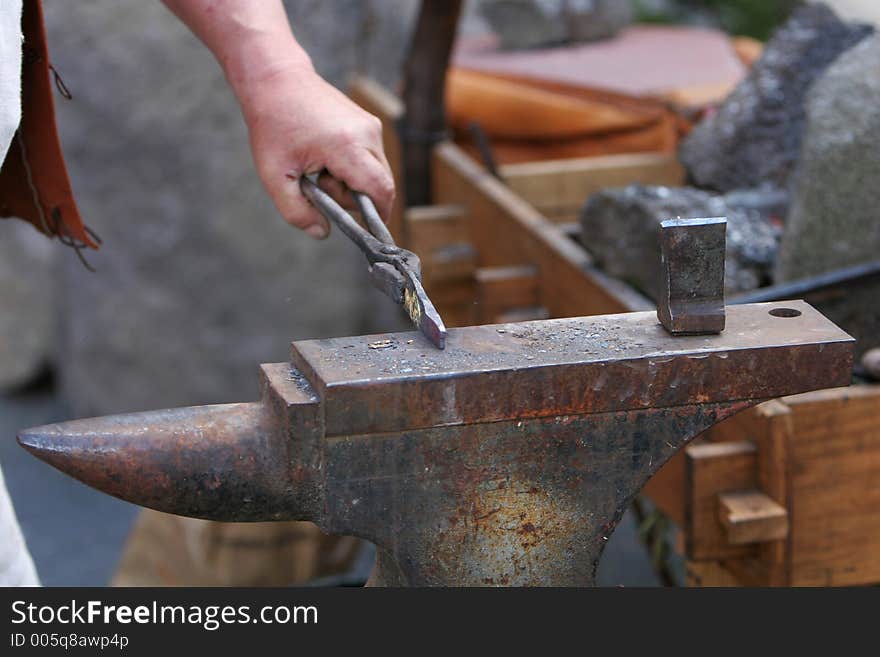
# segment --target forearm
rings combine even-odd
[[[389,215],[394,197],[394,182],[383,148],[381,123],[316,74],[308,56],[295,40],[281,0],[164,0],[165,4],[205,43],[220,63],[242,109],[258,174],[281,214],[289,223],[304,229],[314,237],[325,237],[329,229],[327,222],[310,205],[300,191],[298,179],[301,175],[326,171],[339,181],[333,186],[338,198],[349,199],[339,182],[371,196],[384,217]]]
[[[305,75],[314,74],[314,69],[308,55],[295,40],[281,0],[163,0],[164,4],[210,49],[222,67],[231,87],[243,106],[256,87],[260,87],[263,82],[282,72],[299,71]]]

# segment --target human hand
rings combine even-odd
[[[214,53],[240,103],[249,132],[251,148],[258,174],[279,212],[288,223],[303,229],[311,236],[320,239],[329,233],[328,223],[306,200],[299,187],[299,176],[327,170],[332,176],[324,176],[318,183],[340,203],[351,206],[345,187],[370,195],[382,217],[388,219],[394,197],[394,184],[389,165],[384,155],[380,121],[360,108],[316,73],[308,56],[294,38],[281,0],[163,0],[166,4]]]
[[[342,205],[352,207],[346,188],[365,193],[372,199],[383,219],[389,217],[395,194],[393,178],[383,149],[381,121],[358,106],[313,71],[290,67],[280,69],[261,79],[249,82],[247,95],[242,97],[242,106],[250,137],[250,145],[258,174],[281,215],[288,223],[303,229],[312,237],[322,239],[330,232],[328,222],[310,204],[300,191],[299,180],[300,175],[326,171],[331,175],[320,177],[320,185]]]

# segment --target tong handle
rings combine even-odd
[[[394,239],[383,220],[381,218],[372,200],[364,193],[352,191],[352,195],[372,234],[380,241],[386,244],[395,244]]]
[[[382,252],[383,242],[365,229],[344,209],[329,195],[319,187],[313,176],[302,176],[299,182],[302,192],[322,215],[334,224],[361,249],[371,263],[375,262]],[[358,205],[366,209],[365,216],[369,226],[371,221],[382,221],[371,201],[365,195],[356,193],[355,198]],[[373,216],[368,215],[371,209]],[[393,239],[390,244],[394,244]]]

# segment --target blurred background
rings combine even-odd
[[[365,284],[363,256],[339,234],[320,244],[291,229],[277,216],[254,171],[239,109],[213,57],[160,3],[129,0],[44,0],[51,57],[73,100],[56,99],[57,118],[73,187],[83,220],[105,241],[99,252],[85,254],[96,273],[87,271],[72,252],[17,221],[0,221],[0,461],[27,540],[45,585],[102,585],[109,582],[138,509],[95,492],[41,464],[16,446],[16,429],[72,418],[178,406],[251,400],[257,397],[257,363],[286,361],[290,340],[385,331],[401,326],[398,310]],[[418,2],[403,0],[290,0],[285,3],[295,33],[324,77],[344,90],[351,75],[363,72],[395,90]],[[629,23],[693,25],[765,41],[799,3],[794,0],[620,0],[608,15],[610,36]],[[628,516],[608,545],[598,581],[607,585],[653,585],[660,582],[638,537],[636,523]],[[468,1],[458,36],[474,40],[499,28],[490,10]],[[880,21],[880,3],[873,0],[839,0],[828,2],[843,18]],[[665,74],[643,61],[645,76]],[[518,27],[531,37],[534,23]]]

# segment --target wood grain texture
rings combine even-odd
[[[511,312],[523,312],[523,309],[532,309],[538,306],[538,280],[536,267],[528,266],[480,268],[475,273],[477,287],[477,305],[481,323],[495,323],[512,321],[503,317],[510,317]]]
[[[716,561],[687,561],[685,565],[685,582],[687,587],[735,587],[742,586],[741,582],[720,562]]]
[[[409,233],[409,243],[407,247],[421,258],[423,262],[429,261],[435,250],[455,244],[468,243],[468,230],[465,209],[459,205],[434,205],[430,206],[419,206],[408,208],[405,213],[405,220],[408,225]]]
[[[838,586],[880,582],[880,420],[880,386],[859,386],[851,388],[824,391],[784,398],[783,402],[791,409],[792,436],[788,469],[791,479],[791,584],[809,586],[821,585]]]
[[[734,545],[743,545],[784,539],[788,531],[788,515],[786,509],[758,490],[747,490],[718,494],[718,518],[726,531],[728,542]]]
[[[750,441],[694,444],[685,449],[685,549],[688,560],[718,560],[735,557],[752,557],[756,552],[755,546],[730,545],[724,526],[719,522],[717,510],[718,494],[751,488],[757,484],[756,446]]]
[[[500,170],[501,177],[510,188],[548,218],[555,223],[576,219],[589,195],[609,187],[620,187],[635,183],[674,186],[684,184],[684,171],[674,155],[659,153],[639,153],[503,165]]]
[[[539,271],[539,299],[553,317],[562,317],[650,309],[654,305],[625,285],[604,275],[593,266],[587,253],[544,217],[540,212],[505,185],[490,175],[455,145],[446,142],[435,149],[434,196],[439,203],[464,205],[468,211],[471,242],[478,251],[478,266],[486,267],[532,265]]]

